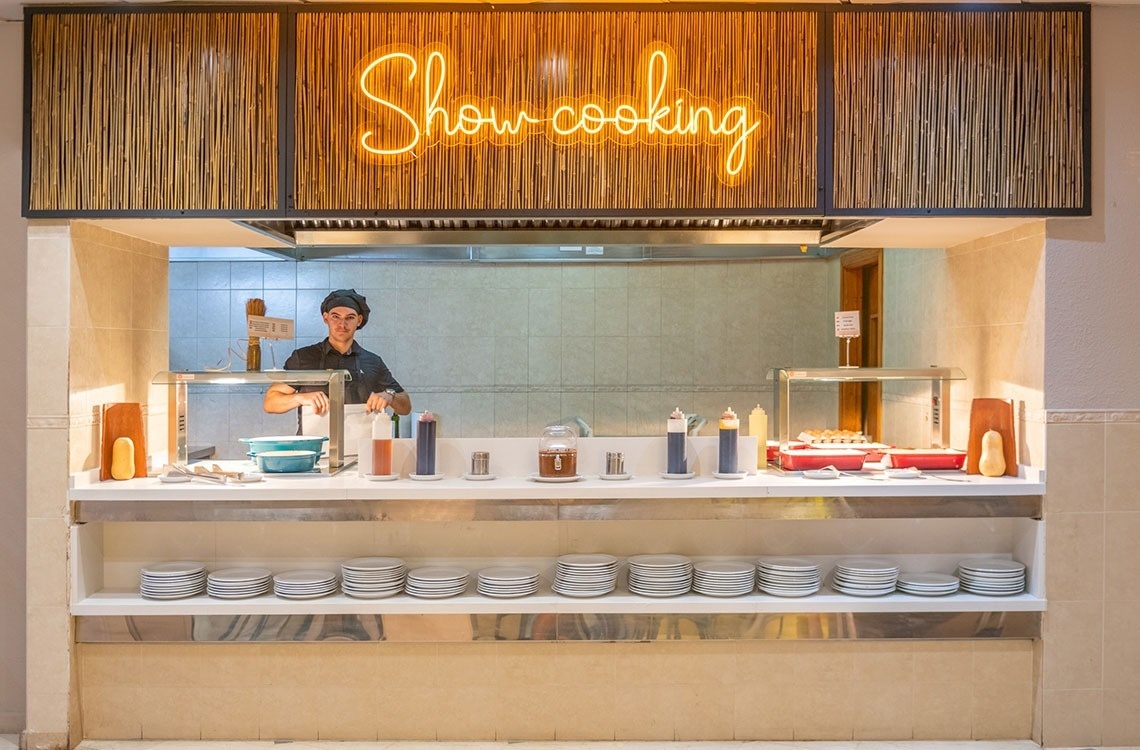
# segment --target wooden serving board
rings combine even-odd
[[[102,424],[100,462],[100,480],[111,480],[112,451],[115,440],[120,437],[129,437],[134,445],[135,477],[143,477],[147,476],[146,449],[141,409],[140,403],[128,402],[103,405],[101,420]]]
[[[991,429],[1002,435],[1003,454],[1006,466],[1005,475],[1018,476],[1017,455],[1014,428],[1013,406],[1012,401],[993,398],[976,398],[972,400],[966,464],[966,474],[980,474],[979,463],[983,435]]]

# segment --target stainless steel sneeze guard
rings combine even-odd
[[[167,643],[171,642],[236,643],[288,642],[374,642],[575,641],[602,642],[785,640],[1037,639],[1041,634],[1041,612],[997,612],[855,613],[833,612],[829,613],[764,613],[610,614],[554,613],[381,615],[367,614],[80,616],[76,618],[76,641],[82,643]]]
[[[772,382],[776,397],[776,408],[775,419],[780,447],[786,447],[790,439],[790,385],[791,381],[812,382],[850,382],[931,381],[931,446],[937,448],[950,446],[950,429],[949,410],[951,381],[967,379],[962,370],[956,367],[932,367],[925,368],[867,368],[863,367],[817,368],[776,368],[768,371],[767,376]]]
[[[216,385],[263,384],[270,385],[277,383],[308,385],[326,385],[329,389],[329,471],[334,473],[345,466],[344,402],[344,386],[351,376],[348,370],[270,370],[255,371],[160,372],[152,380],[153,384],[169,386],[170,438],[173,461],[183,464],[188,463],[188,388],[189,384]]]
[[[544,521],[573,520],[768,520],[886,518],[1042,518],[1042,495],[900,496],[834,496],[806,497],[750,497],[622,499],[545,498],[517,499],[473,499],[469,498],[429,499],[253,500],[230,499],[210,500],[116,500],[72,500],[72,517],[76,523],[134,521]]]

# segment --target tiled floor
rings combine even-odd
[[[285,750],[285,746],[292,750],[573,750],[578,747],[593,750],[1039,750],[1039,745],[1029,741],[976,741],[919,742],[897,741],[830,742],[520,742],[290,742],[158,741],[115,741],[89,740],[79,743],[77,750]],[[18,736],[0,734],[0,750],[18,750]],[[1136,747],[1119,747],[1099,750],[1140,750]]]
[[[79,743],[77,750],[286,750],[369,750],[573,750],[578,747],[593,750],[1039,750],[1039,745],[1029,741],[977,741],[917,742],[895,741],[831,742],[520,742],[292,742],[154,741],[103,741],[90,740]],[[18,737],[14,735],[0,735],[0,750],[18,750]],[[1101,748],[1101,750],[1140,750],[1134,747]]]

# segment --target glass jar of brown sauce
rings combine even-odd
[[[543,433],[540,439],[539,454],[539,476],[548,478],[573,477],[577,476],[577,436],[574,429],[565,425],[554,425],[544,429]]]

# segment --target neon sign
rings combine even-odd
[[[366,157],[384,164],[404,163],[415,159],[434,146],[468,144],[489,141],[497,145],[514,145],[537,133],[559,145],[596,144],[607,140],[621,144],[648,144],[720,147],[721,157],[716,170],[723,183],[736,184],[749,173],[756,140],[769,130],[769,117],[749,97],[739,96],[720,102],[694,95],[675,84],[676,54],[666,44],[656,43],[642,52],[633,94],[607,99],[599,96],[559,97],[541,111],[526,102],[509,105],[496,97],[449,96],[452,72],[447,48],[438,45],[417,50],[405,47],[385,48],[364,61],[357,71],[357,89],[372,117],[357,128],[356,141]]]

